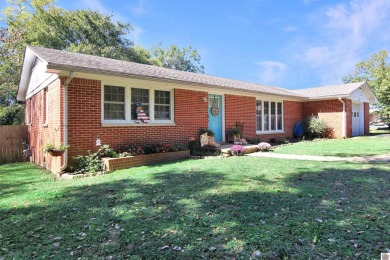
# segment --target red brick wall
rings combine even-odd
[[[369,107],[369,103],[364,103],[364,133],[365,135],[369,135],[369,128],[370,116]]]
[[[312,115],[317,116],[327,122],[328,126],[334,129],[335,138],[342,138],[342,133],[343,117],[342,113],[343,109],[343,104],[339,100],[336,99],[332,100],[328,100],[305,102],[303,104],[303,120]],[[351,136],[352,132],[351,126],[352,124],[351,109],[351,100],[347,99],[342,99],[346,103],[346,107],[347,115],[346,113],[347,121],[347,136]]]
[[[294,138],[293,132],[294,124],[302,120],[302,102],[286,101],[283,102],[284,118],[284,133],[272,134],[256,134],[256,97],[249,97],[233,95],[225,95],[225,126],[226,132],[230,129],[235,127],[237,121],[244,122],[244,138],[251,138],[258,137],[263,141],[268,142],[271,138],[275,138],[280,140],[287,137]]]
[[[25,122],[28,126],[28,131],[33,162],[54,172],[59,172],[62,162],[62,157],[53,157],[48,154],[44,153],[42,148],[46,144],[51,143],[58,146],[62,143],[62,115],[61,117],[62,109],[62,96],[60,80],[56,80],[48,86],[48,124],[45,126],[46,112],[45,96],[46,94],[44,90],[37,93],[30,98],[26,100],[25,106],[26,110],[25,117]],[[30,109],[32,109],[32,114],[30,110]]]
[[[88,150],[97,150],[96,139],[100,138],[102,144],[108,144],[113,148],[118,148],[125,144],[151,144],[160,142],[187,145],[189,137],[196,136],[201,128],[207,128],[208,124],[208,103],[203,101],[203,97],[207,96],[206,92],[177,89],[174,90],[174,108],[175,126],[152,126],[142,125],[111,127],[101,127],[101,82],[97,80],[91,80],[75,78],[70,82],[68,91],[69,107],[69,142],[70,146],[69,153],[69,158],[82,154],[86,154]]]
[[[178,160],[190,157],[190,151],[186,150],[188,151],[183,151],[163,153],[150,154],[139,156],[119,158],[103,158],[104,165],[107,171],[112,171],[120,169],[124,169],[132,167],[147,165],[165,162]]]
[[[226,133],[231,129],[236,127],[236,122],[244,123],[244,131],[243,135],[245,138],[252,137],[250,138],[256,137],[256,98],[254,97],[243,96],[231,95],[225,95],[225,131]]]

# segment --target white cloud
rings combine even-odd
[[[261,70],[261,71],[258,75],[258,79],[260,83],[272,85],[274,83],[287,71],[287,65],[283,63],[275,61],[262,61],[255,63],[260,66]]]
[[[298,30],[298,28],[294,26],[288,26],[284,28],[284,31],[287,32],[294,32]]]
[[[315,39],[308,39],[306,46],[300,58],[311,67],[320,69],[323,81],[321,84],[327,84],[339,82],[343,76],[353,71],[354,65],[370,53],[379,51],[380,46],[384,39],[390,35],[382,34],[388,31],[388,26],[390,23],[390,16],[387,15],[390,11],[390,1],[386,0],[350,0],[349,2],[328,7],[323,14],[317,14],[319,27],[313,28],[319,32]],[[374,46],[378,46],[377,50]]]
[[[130,12],[137,16],[139,16],[145,13],[144,2],[144,0],[139,0],[138,5],[136,6],[134,6],[130,8]]]

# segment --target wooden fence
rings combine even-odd
[[[22,162],[26,160],[23,156],[23,142],[28,142],[27,126],[21,125],[23,126],[17,125],[13,126],[0,126],[0,164],[10,163],[15,162]]]

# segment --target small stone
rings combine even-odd
[[[114,228],[118,230],[120,229],[120,227],[117,223]]]
[[[260,257],[261,256],[261,252],[258,250],[257,250],[253,253],[253,257]]]
[[[83,237],[85,237],[87,234],[83,232],[80,232],[79,235]]]
[[[58,247],[60,246],[60,243],[59,242],[55,242],[54,244],[53,242],[53,246]]]
[[[216,247],[212,246],[212,248],[211,246],[209,250],[212,252],[216,251],[218,249]]]
[[[164,245],[166,246],[161,247],[161,250],[166,250],[170,248],[168,245]]]
[[[58,236],[56,237],[54,237],[54,239],[55,241],[62,240],[62,237]]]
[[[174,248],[173,246],[173,250],[177,251],[181,251],[183,249],[179,246],[175,246]]]

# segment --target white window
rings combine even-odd
[[[155,107],[154,111],[155,115],[155,120],[170,120],[171,118],[171,112],[170,114],[171,108],[171,104],[170,93],[169,91],[155,90]]]
[[[258,133],[279,132],[283,131],[283,106],[282,102],[256,100],[256,130]]]
[[[150,120],[144,125],[167,123],[173,123],[173,90],[159,89],[151,87],[146,88],[142,86],[137,87],[122,85],[108,85],[108,84],[102,87],[103,92],[102,97],[103,110],[102,112],[103,124],[111,125],[120,124],[138,124],[143,122],[137,119],[137,110],[139,110],[136,104],[140,103],[143,111]]]
[[[125,89],[124,87],[116,86],[105,85],[104,88],[104,119],[107,120],[125,120]]]

